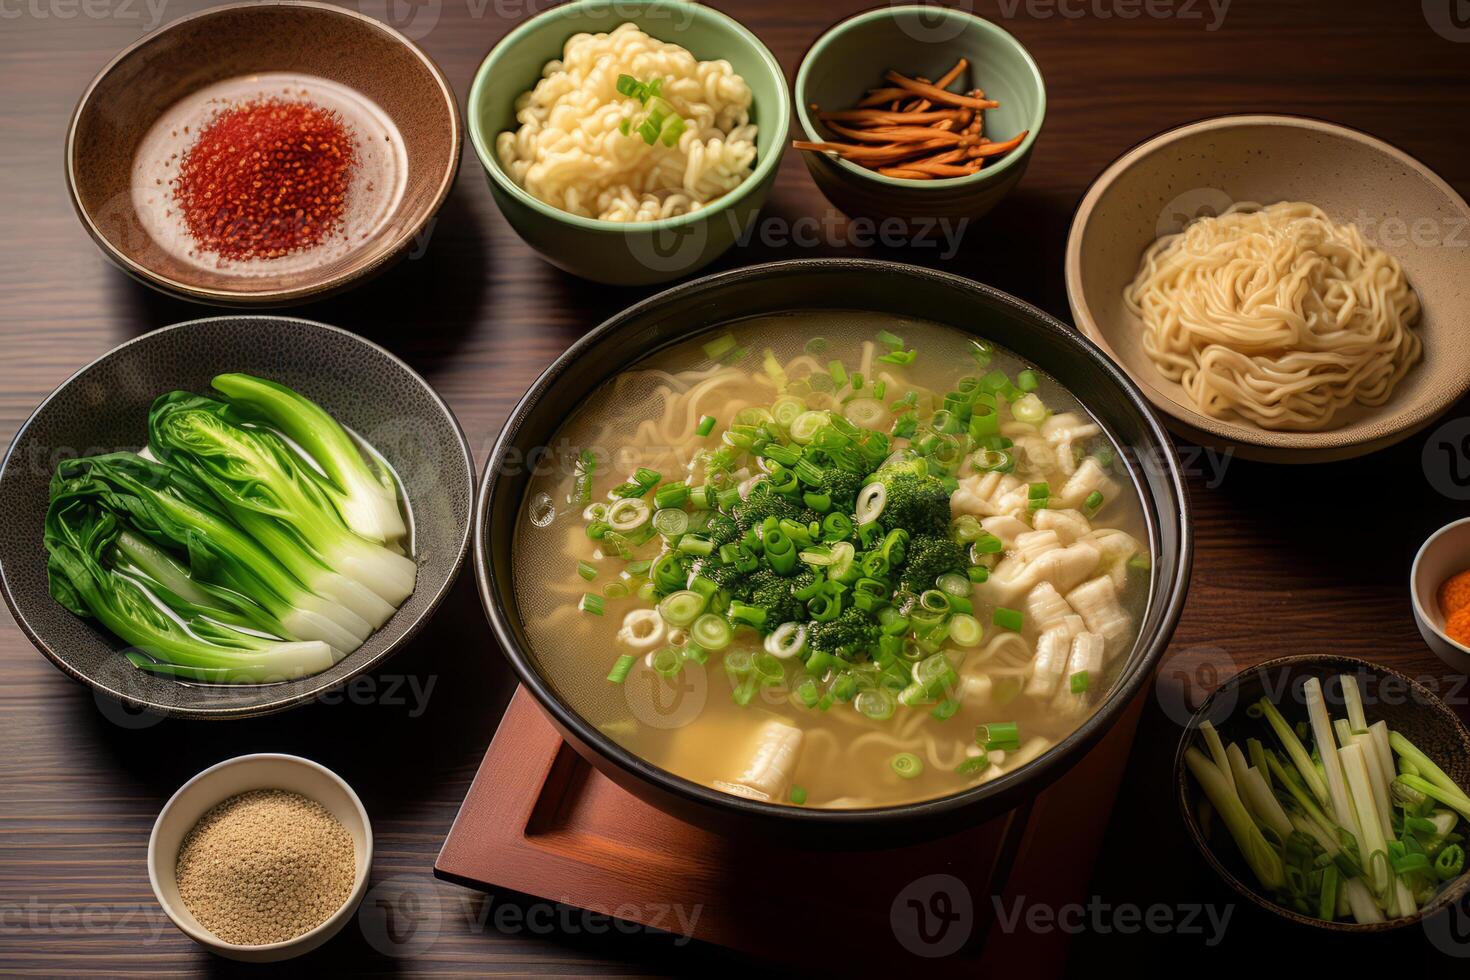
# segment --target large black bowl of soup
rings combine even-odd
[[[539,377],[512,413],[487,465],[474,530],[478,580],[486,611],[511,665],[565,738],[595,767],[637,796],[683,819],[731,832],[754,831],[833,846],[887,845],[951,831],[1006,811],[1060,777],[1105,733],[1144,684],[1167,644],[1185,599],[1192,552],[1187,500],[1172,447],[1142,394],[1096,348],[1050,316],[993,288],[943,273],[876,261],[807,260],[757,266],[707,277],[653,296],[592,330]]]

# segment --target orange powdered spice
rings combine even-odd
[[[1443,614],[1448,618],[1462,609],[1470,608],[1470,568],[1448,578],[1441,585],[1438,592],[1438,603]]]
[[[1463,606],[1448,616],[1446,621],[1445,632],[1450,638],[1465,646],[1470,646],[1470,606]]]

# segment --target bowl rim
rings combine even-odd
[[[1307,130],[1351,141],[1382,153],[1425,180],[1470,219],[1470,203],[1432,169],[1400,147],[1363,130],[1310,115],[1287,113],[1243,113],[1204,117],[1158,131],[1124,150],[1098,174],[1078,203],[1068,233],[1064,256],[1064,279],[1069,304],[1076,327],[1116,362],[1162,414],[1174,420],[1187,438],[1206,441],[1214,440],[1242,448],[1248,456],[1279,461],[1312,462],[1350,458],[1392,446],[1430,425],[1470,390],[1470,375],[1466,375],[1459,386],[1448,388],[1409,416],[1397,428],[1370,438],[1348,443],[1333,439],[1338,427],[1315,432],[1275,431],[1253,426],[1213,419],[1162,392],[1151,379],[1138,377],[1118,359],[1095,318],[1082,283],[1082,240],[1099,202],[1124,173],[1157,150],[1199,133],[1245,126],[1275,126]]]
[[[95,678],[73,668],[53,650],[51,643],[37,632],[22,611],[0,561],[0,591],[15,622],[34,646],[64,674],[130,707],[141,709],[166,717],[217,720],[257,717],[280,712],[316,700],[320,694],[383,664],[424,627],[456,583],[469,552],[470,538],[475,521],[472,512],[462,528],[448,576],[430,598],[425,610],[375,656],[329,687],[301,692],[265,703],[223,707],[197,707],[160,704],[108,687]],[[0,462],[1,481],[35,421],[59,394],[102,362],[165,333],[220,321],[265,320],[289,322],[296,326],[338,333],[369,347],[392,362],[420,386],[451,424],[467,475],[472,510],[478,483],[473,454],[463,429],[454,412],[432,386],[407,363],[382,346],[344,328],[300,317],[242,313],[199,318],[171,324],[139,335],[105,351],[69,375],[42,400],[17,429]]]
[[[329,936],[341,928],[343,921],[361,901],[366,892],[372,869],[375,841],[371,820],[361,799],[346,780],[329,768],[313,760],[290,753],[261,752],[235,756],[211,765],[184,782],[161,807],[149,834],[146,855],[149,882],[156,901],[175,926],[200,945],[233,953],[262,954],[312,944],[303,953],[314,947],[314,942],[326,932]],[[173,904],[164,899],[158,876],[158,840],[165,818],[188,789],[223,770],[239,765],[265,760],[284,762],[313,772],[344,792],[362,824],[367,854],[361,875],[355,875],[353,889],[344,903],[323,922],[297,937],[267,944],[246,944],[230,943],[204,930],[195,929],[176,915]],[[227,796],[210,806],[224,802]]]
[[[474,517],[474,563],[478,591],[498,644],[519,679],[554,723],[640,782],[649,783],[685,802],[774,821],[799,821],[809,826],[839,828],[943,817],[990,798],[1006,798],[1028,784],[1048,785],[1111,727],[1144,687],[1169,643],[1187,599],[1193,558],[1193,534],[1187,490],[1168,435],[1138,388],[1088,340],[1042,310],[999,289],[954,274],[891,261],[849,258],[816,258],[769,262],[710,274],[661,291],[618,312],[582,336],[539,375],[510,412],[485,465]],[[486,546],[489,506],[499,481],[499,465],[527,416],[566,369],[590,347],[685,291],[704,292],[730,282],[846,270],[874,276],[897,275],[978,293],[1078,345],[1083,355],[1122,391],[1156,444],[1163,447],[1164,477],[1178,502],[1178,571],[1171,591],[1159,594],[1160,626],[1129,671],[1121,675],[1111,696],[1075,730],[1027,765],[970,788],[938,797],[901,804],[857,809],[812,809],[756,801],[717,791],[654,765],[619,745],[587,722],[542,677],[528,654],[517,644],[510,623],[515,613],[500,604]]]
[[[1421,561],[1433,546],[1445,535],[1453,529],[1470,523],[1470,516],[1449,522],[1429,535],[1416,552],[1409,574],[1409,588],[1412,610],[1417,621],[1427,626],[1441,639],[1455,649],[1470,656],[1470,647],[1451,637],[1428,616],[1419,590],[1419,570]]]
[[[700,3],[680,4],[680,9],[696,20],[703,19],[726,29],[750,45],[782,94],[775,109],[776,119],[759,126],[774,137],[768,152],[758,154],[753,171],[734,188],[695,211],[668,218],[635,222],[610,221],[576,215],[537,199],[507,175],[499,161],[492,142],[487,142],[478,107],[488,99],[489,76],[498,62],[513,47],[545,23],[560,19],[572,20],[589,8],[606,7],[616,11],[667,6],[669,0],[574,0],[549,8],[521,23],[493,45],[476,70],[465,104],[471,143],[480,162],[495,187],[542,216],[583,230],[622,235],[662,231],[695,224],[738,203],[765,183],[779,165],[789,136],[791,91],[779,61],[755,34],[720,9]]]
[[[298,300],[318,299],[343,290],[383,269],[407,247],[446,201],[457,177],[463,145],[463,125],[454,91],[441,67],[417,44],[390,25],[355,10],[315,0],[244,0],[185,14],[143,35],[122,49],[101,68],[84,89],[69,117],[64,144],[64,169],[68,197],[85,230],[108,259],[130,275],[154,287],[191,301],[243,307],[282,306]],[[198,286],[172,278],[143,265],[116,247],[103,233],[80,198],[76,152],[77,133],[83,114],[90,106],[96,90],[121,63],[177,27],[198,20],[258,8],[304,8],[359,21],[403,46],[423,64],[439,90],[449,115],[451,145],[446,168],[431,199],[418,218],[392,239],[391,244],[371,259],[325,279],[290,288],[256,292]]]
[[[856,26],[902,14],[914,13],[970,21],[1015,50],[1029,68],[1038,94],[1038,103],[1025,138],[1019,146],[1005,155],[996,163],[970,175],[932,180],[892,178],[825,153],[808,155],[821,158],[843,171],[878,185],[920,192],[944,192],[988,183],[1029,155],[1043,127],[1047,109],[1047,91],[1044,76],[1030,51],[1011,33],[993,21],[979,16],[971,10],[919,3],[884,6],[860,12],[840,20],[813,41],[801,58],[793,86],[797,118],[804,133],[813,141],[825,140],[809,116],[809,109],[803,95],[813,64],[839,36]]]
[[[1410,916],[1402,916],[1376,923],[1321,920],[1279,905],[1241,881],[1215,854],[1189,807],[1187,792],[1192,780],[1187,771],[1184,752],[1196,742],[1200,722],[1207,718],[1216,698],[1224,691],[1237,689],[1247,681],[1267,672],[1299,666],[1317,666],[1345,671],[1360,671],[1393,677],[1448,719],[1462,743],[1470,743],[1470,732],[1454,710],[1448,707],[1439,697],[1401,670],[1361,658],[1335,654],[1298,654],[1274,658],[1246,668],[1229,677],[1207,696],[1191,717],[1180,737],[1174,760],[1175,801],[1189,837],[1206,862],[1225,883],[1256,906],[1293,922],[1333,932],[1368,933],[1391,931],[1416,923],[1438,912],[1470,891],[1470,868],[1444,886],[1426,906]]]

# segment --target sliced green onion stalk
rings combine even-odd
[[[630,654],[622,654],[617,660],[608,675],[607,680],[615,684],[622,684],[626,679],[632,668],[636,658]]]
[[[924,768],[923,763],[916,754],[906,752],[895,755],[891,760],[890,765],[893,771],[901,777],[907,779],[913,779],[920,775]]]
[[[1287,723],[1275,706],[1265,697],[1256,702],[1298,771],[1304,784],[1311,792],[1320,807],[1329,805],[1328,789],[1293,728]]]
[[[779,659],[785,660],[800,655],[807,647],[807,626],[794,622],[789,622],[781,625],[765,637],[764,646],[766,652]]]
[[[730,626],[721,616],[705,613],[696,618],[690,626],[691,641],[706,650],[721,650],[728,646],[733,638],[733,631]]]
[[[1190,746],[1185,753],[1186,764],[1225,823],[1241,854],[1263,887],[1273,892],[1285,884],[1284,868],[1279,854],[1266,840],[1237,794],[1227,774],[1196,749]]]

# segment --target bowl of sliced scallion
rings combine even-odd
[[[1361,660],[1325,654],[1272,660],[1236,675],[1208,698],[1193,718],[1176,757],[1177,797],[1188,831],[1207,861],[1233,889],[1264,909],[1301,924],[1342,931],[1383,931],[1415,923],[1450,906],[1470,890],[1465,851],[1470,822],[1470,734],[1450,708],[1406,674]]]
[[[452,583],[466,554],[475,479],[470,451],[453,413],[422,378],[391,353],[344,330],[300,319],[256,316],[200,319],[145,334],[110,351],[68,379],[42,403],[17,433],[0,472],[0,493],[7,516],[0,539],[0,577],[9,607],[25,633],[62,672],[133,708],[173,716],[224,718],[258,715],[296,706],[380,663],[421,627]]]

